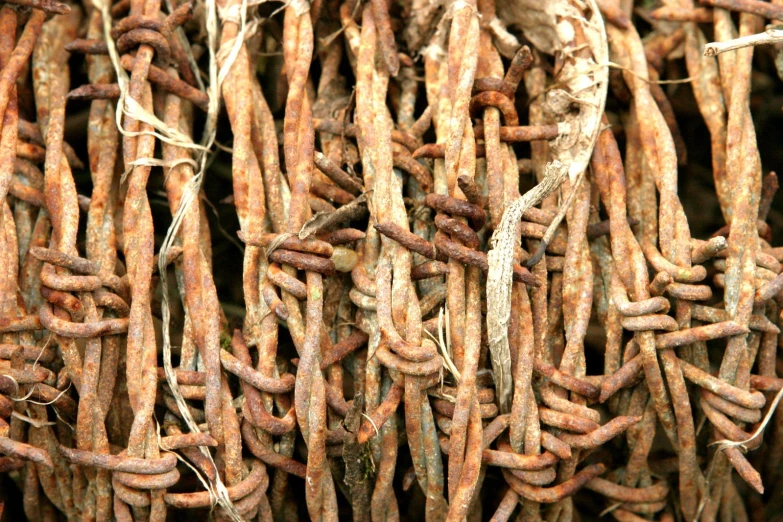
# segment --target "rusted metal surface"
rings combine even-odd
[[[705,32],[721,41],[762,32],[762,19],[783,19],[781,3],[747,0],[683,0],[633,8],[633,2],[558,0],[557,28],[532,29],[522,11],[546,26],[544,6],[505,0],[468,0],[460,2],[300,0],[284,4],[221,0],[196,3],[126,0],[108,4],[15,0],[0,4],[0,452],[0,471],[24,493],[17,499],[0,493],[0,517],[23,512],[29,520],[171,520],[190,519],[249,520],[585,520],[604,514],[619,520],[772,520],[783,506],[783,415],[772,410],[782,389],[783,248],[777,246],[776,179],[758,150],[751,78],[761,77],[752,47],[704,58]],[[514,232],[508,267],[510,314],[501,329],[509,360],[495,360],[493,269],[502,230]],[[716,218],[706,230],[685,169],[697,156],[687,119],[700,119]],[[608,63],[581,24],[602,13]],[[580,96],[600,87],[610,92],[603,112]],[[522,201],[521,221],[509,225],[503,218]],[[652,27],[640,37],[637,14]]]

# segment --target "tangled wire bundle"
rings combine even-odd
[[[749,0],[671,0],[634,7],[634,0],[294,0],[116,1],[6,0],[0,3],[0,471],[0,520],[301,520],[593,520],[775,521],[783,507],[783,412],[776,412],[782,391],[783,247],[775,247],[777,175],[763,171],[753,118],[769,120],[751,96],[751,80],[783,73],[782,31],[763,28],[763,20],[783,20],[783,3]]]

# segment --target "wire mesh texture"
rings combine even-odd
[[[594,520],[779,521],[783,510],[783,376],[783,335],[782,215],[772,204],[777,189],[783,77],[783,2],[750,0],[459,0],[291,0],[287,3],[262,0],[85,0],[82,4],[45,0],[5,0],[0,7],[0,520],[162,521],[166,520],[549,521]]]

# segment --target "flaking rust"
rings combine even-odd
[[[456,0],[436,5],[417,1],[296,0],[285,4],[214,0],[203,3],[121,0],[110,4],[15,0],[0,4],[0,468],[23,494],[0,493],[0,519],[122,521],[199,519],[279,521],[536,520],[772,520],[783,507],[783,417],[775,411],[783,393],[780,360],[783,277],[774,151],[754,129],[770,119],[754,90],[777,81],[773,60],[752,60],[780,37],[762,23],[783,18],[780,5],[752,0],[703,0],[634,5],[633,1]],[[692,132],[691,120],[703,121],[709,133]]]

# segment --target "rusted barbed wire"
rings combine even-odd
[[[606,515],[619,520],[772,520],[783,505],[783,414],[773,411],[783,390],[780,329],[783,322],[783,255],[773,162],[754,126],[766,118],[750,91],[775,60],[754,60],[751,46],[704,58],[705,33],[724,43],[761,33],[763,20],[783,17],[780,6],[752,0],[713,0],[636,6],[626,1],[461,0],[447,3],[321,0],[288,2],[124,0],[112,3],[0,2],[0,476],[0,520],[172,520],[213,517],[222,520],[581,520]],[[696,138],[690,119],[707,128]]]

